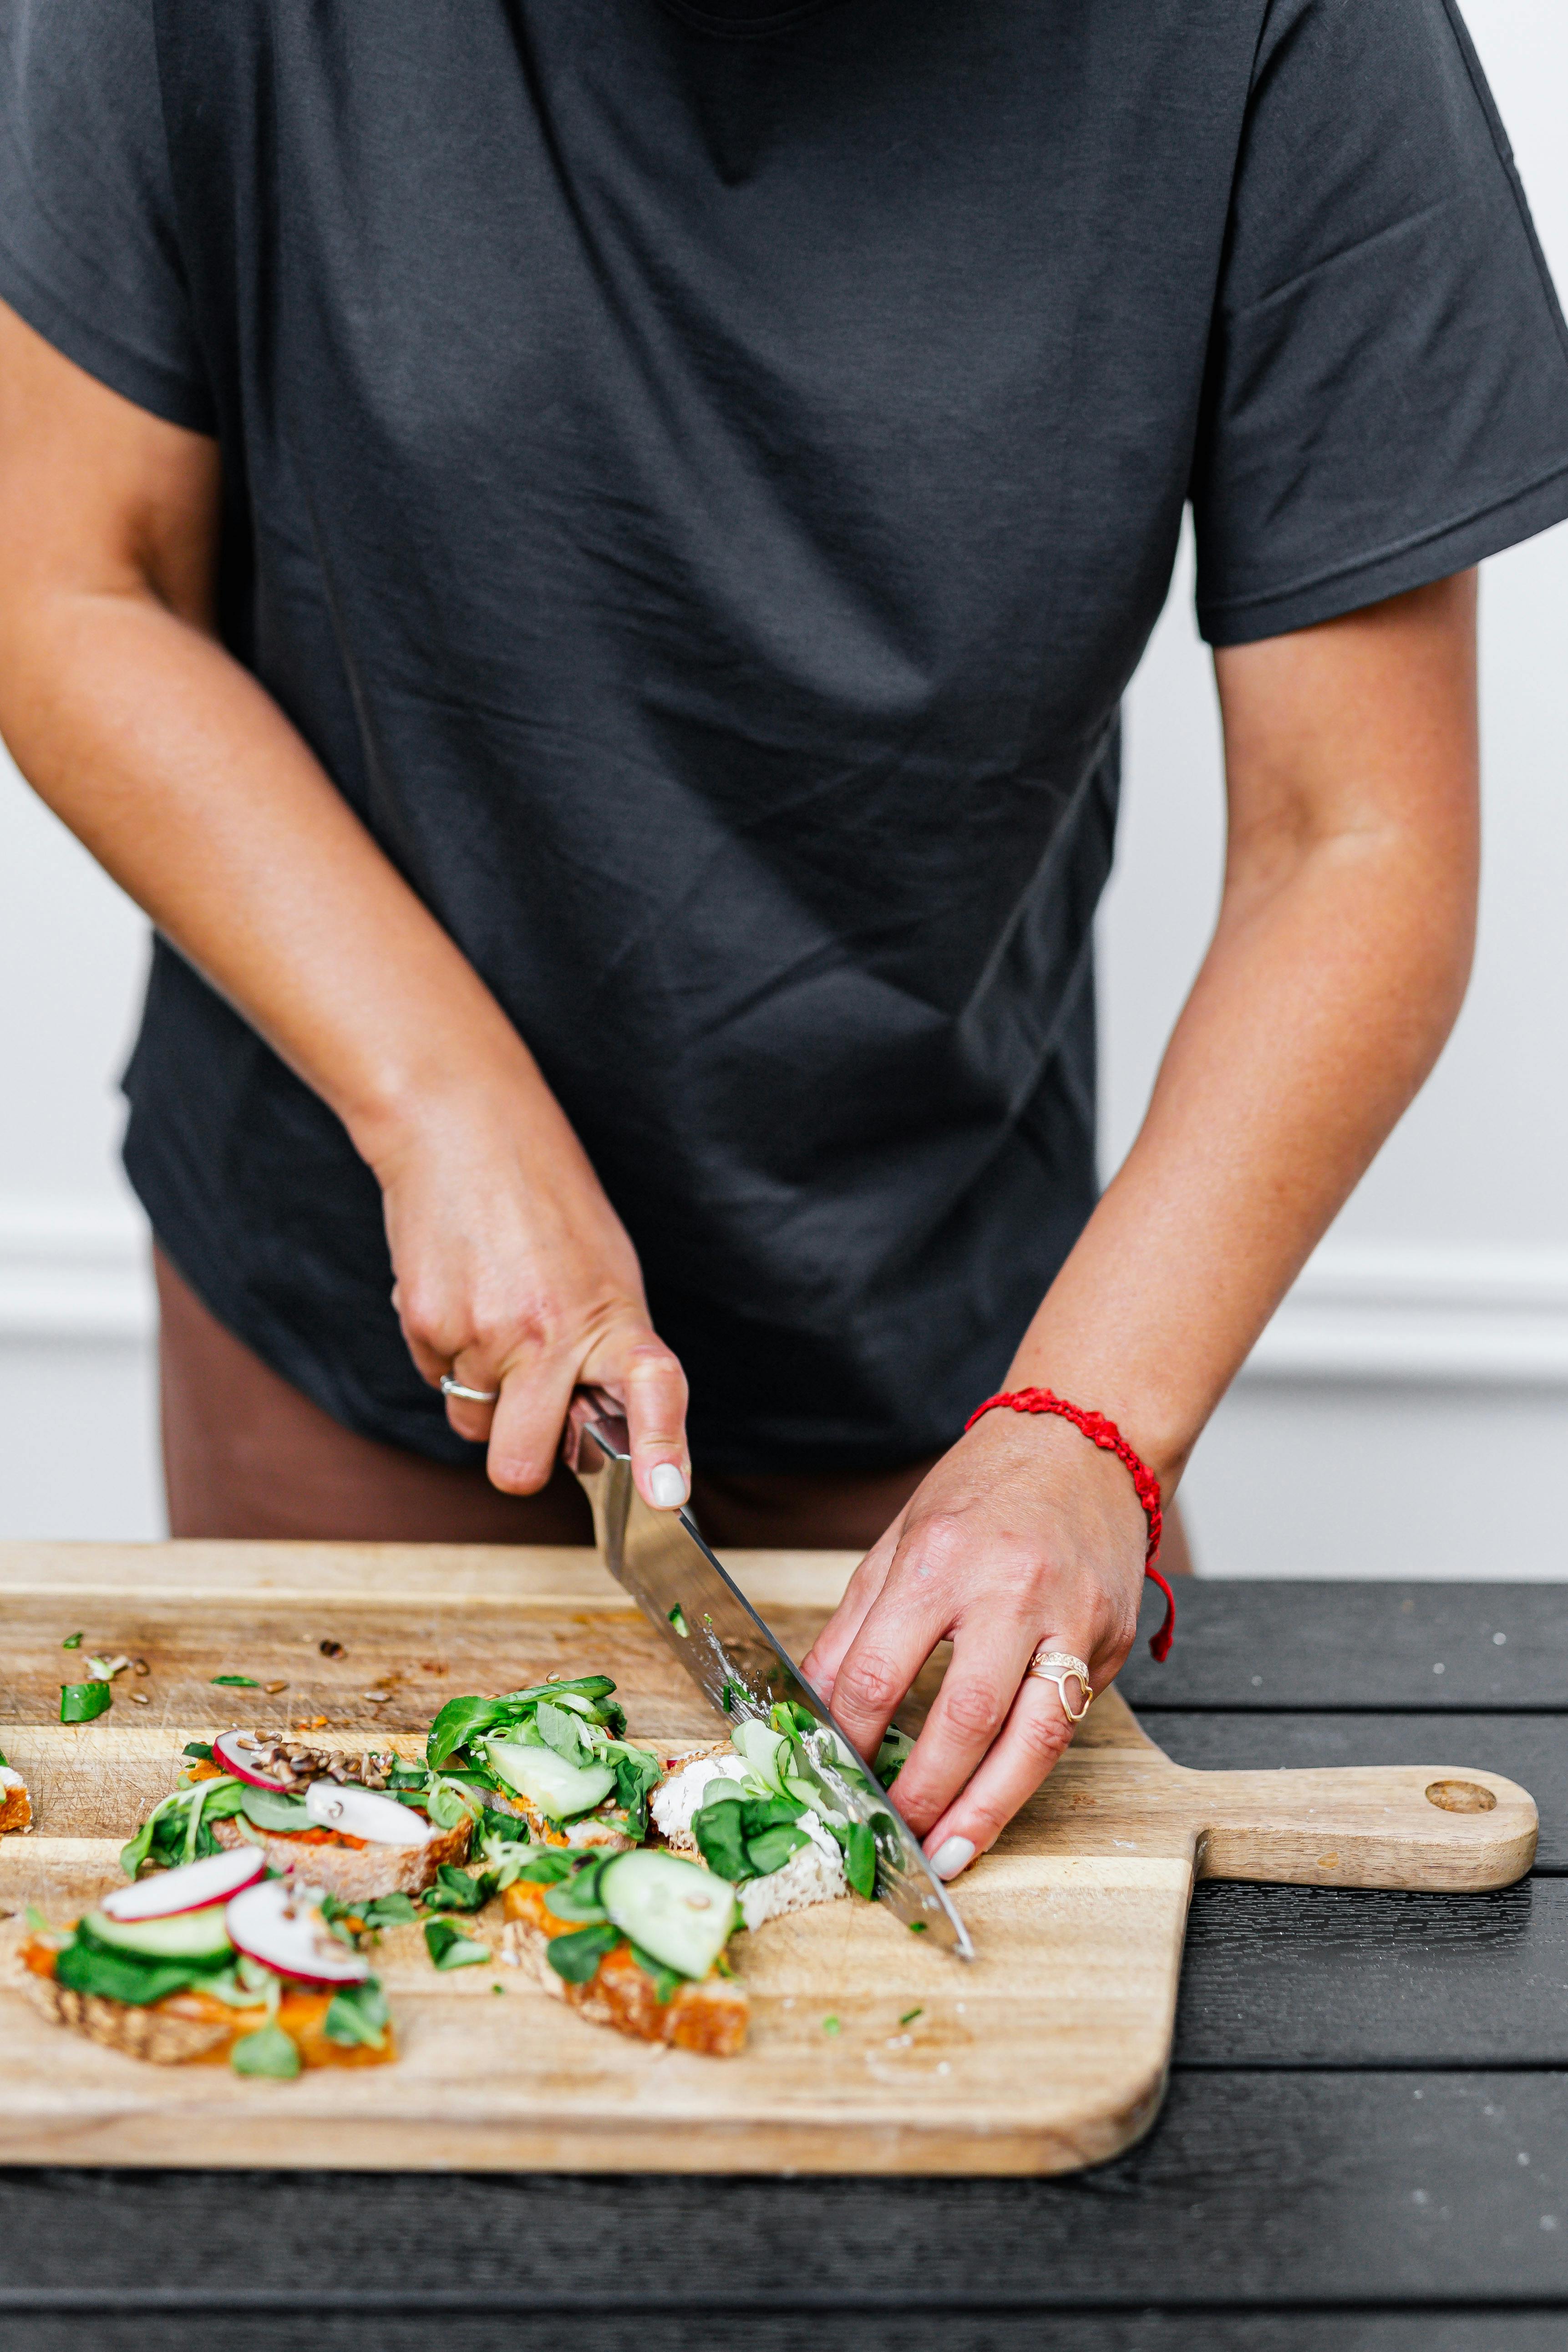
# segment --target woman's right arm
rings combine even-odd
[[[0,733],[35,789],[163,932],[334,1111],[382,1184],[404,1336],[427,1381],[452,1368],[467,1386],[501,1391],[498,1407],[449,1402],[454,1427],[488,1444],[490,1477],[507,1491],[533,1492],[550,1477],[573,1387],[604,1385],[627,1405],[638,1486],[657,1504],[682,1499],[689,1483],[683,1373],[651,1328],[636,1252],[523,1041],[458,950],[377,846],[277,705],[216,638],[213,604],[220,489],[216,444],[139,409],[75,366],[0,304]]]

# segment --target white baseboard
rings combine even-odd
[[[1246,1381],[1568,1386],[1568,1247],[1331,1244],[1317,1254],[1263,1337],[1243,1376]],[[145,1225],[130,1205],[0,1201],[0,1343],[47,1340],[118,1345],[146,1342],[155,1325]]]
[[[131,1205],[110,1202],[54,1204],[34,1201],[0,1199],[0,1344],[45,1341],[121,1346],[147,1343],[154,1329],[155,1315],[146,1225]]]

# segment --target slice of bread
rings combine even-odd
[[[297,1871],[308,1874],[310,1882],[342,1900],[363,1903],[395,1891],[416,1895],[430,1888],[442,1864],[460,1864],[468,1853],[472,1832],[468,1819],[419,1846],[401,1847],[370,1843],[331,1831],[269,1832],[235,1817],[212,1823],[213,1835],[226,1848],[251,1844],[260,1848],[271,1868],[279,1873]]]
[[[721,2058],[738,2054],[746,2042],[750,2005],[743,1983],[715,1971],[700,1982],[683,1981],[669,2000],[660,2004],[654,1981],[624,1944],[604,1957],[592,1979],[582,1984],[568,1983],[549,1965],[547,1945],[570,1928],[546,1908],[545,1886],[521,1880],[506,1891],[503,1949],[534,1988],[577,2009],[584,2016],[637,2039]]]
[[[23,1832],[32,1825],[32,1812],[28,1792],[19,1774],[8,1766],[0,1766],[0,1835]]]
[[[235,2042],[269,2021],[265,2005],[239,2011],[196,1990],[174,1994],[156,2003],[138,2006],[60,1987],[54,1979],[54,1950],[36,1942],[23,1947],[18,1987],[41,2014],[101,2045],[145,2062],[161,2064],[226,2062]],[[333,1994],[286,1988],[274,2021],[295,2041],[306,2067],[358,2066],[389,2063],[397,2056],[394,2031],[389,2024],[380,2050],[362,2043],[342,2045],[326,2035],[325,2020]]]

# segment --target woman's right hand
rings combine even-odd
[[[532,1066],[495,1082],[458,1088],[437,1102],[426,1097],[403,1131],[369,1156],[381,1184],[395,1272],[394,1303],[416,1365],[434,1386],[444,1373],[476,1390],[500,1392],[495,1405],[448,1398],[447,1418],[460,1435],[488,1444],[488,1475],[504,1492],[539,1491],[552,1477],[574,1389],[593,1384],[612,1394],[626,1412],[637,1487],[656,1508],[679,1506],[690,1492],[685,1431],[687,1384],[679,1360],[652,1328],[637,1255],[564,1115]]]

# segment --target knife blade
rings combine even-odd
[[[715,1709],[731,1722],[767,1721],[779,1702],[807,1712],[816,1727],[798,1733],[814,1779],[842,1820],[869,1827],[877,1853],[876,1895],[907,1926],[966,1960],[973,1958],[973,1940],[945,1889],[875,1774],[704,1540],[689,1511],[655,1511],[638,1495],[631,1475],[628,1434],[618,1407],[597,1391],[583,1391],[574,1398],[568,1419],[564,1455],[590,1499],[601,1557]]]

